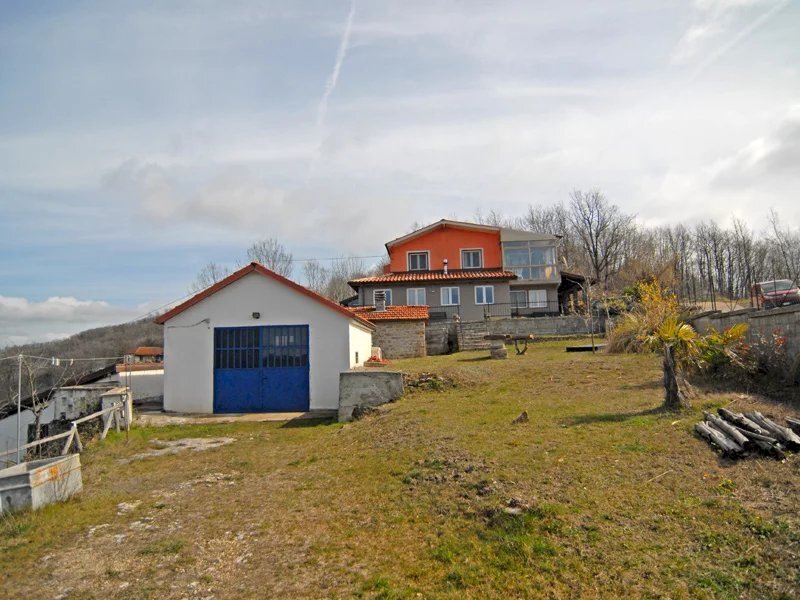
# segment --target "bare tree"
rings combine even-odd
[[[329,270],[329,278],[326,285],[325,294],[330,299],[338,302],[353,295],[354,291],[348,284],[349,281],[368,275],[369,269],[362,259],[353,257],[343,257],[333,262]]]
[[[771,228],[771,235],[770,240],[775,250],[776,258],[780,261],[782,269],[786,276],[796,282],[800,276],[800,235],[792,232],[788,229],[782,228],[778,213],[772,208],[769,214],[769,221]]]
[[[303,265],[303,269],[306,285],[310,289],[320,294],[325,294],[329,277],[329,271],[316,260],[310,260]]]
[[[57,390],[61,387],[68,384],[70,380],[76,380],[82,375],[90,371],[77,366],[78,364],[71,361],[60,361],[55,364],[39,359],[26,358],[21,361],[22,377],[24,384],[24,389],[28,391],[30,403],[29,407],[34,416],[34,441],[40,439],[42,426],[41,420],[44,412],[50,404]]]
[[[587,193],[577,190],[571,194],[570,220],[580,245],[586,255],[591,269],[595,278],[602,283],[604,288],[608,288],[610,278],[618,272],[622,264],[624,245],[627,236],[632,232],[633,216],[622,213],[617,206],[609,203],[599,191],[595,190]]]
[[[212,285],[228,276],[232,272],[228,268],[211,261],[198,272],[193,283],[190,288],[190,293],[198,292]]]
[[[474,221],[479,224],[492,226],[493,227],[504,227],[510,222],[500,212],[494,209],[490,209],[488,213],[484,214],[481,208],[478,208],[475,212],[474,217]]]
[[[293,256],[278,240],[271,238],[253,243],[247,250],[247,257],[249,262],[257,262],[271,270],[285,277],[290,278],[293,272]]]

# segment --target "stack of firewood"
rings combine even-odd
[[[780,460],[785,459],[785,451],[800,452],[800,420],[786,417],[788,427],[784,427],[767,418],[759,412],[735,413],[724,408],[720,408],[717,415],[705,413],[705,421],[695,424],[695,431],[726,456],[738,457],[754,453],[764,454]]]

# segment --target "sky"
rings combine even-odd
[[[774,207],[788,226],[800,225],[800,2],[796,0],[730,0],[591,2],[354,0],[185,2],[4,0],[0,12],[0,346],[62,337],[87,328],[135,318],[185,295],[199,269],[210,261],[233,266],[255,240],[276,237],[298,258],[381,255],[385,241],[407,233],[413,225],[448,218],[472,219],[478,210],[519,217],[530,206],[565,202],[573,189],[601,189],[610,200],[648,225],[744,218],[756,232],[765,229],[767,212]]]

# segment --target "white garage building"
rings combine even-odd
[[[338,408],[340,372],[359,366],[371,356],[373,326],[347,309],[271,271],[258,263],[251,263],[159,317],[156,322],[164,326],[164,409],[168,411],[196,413],[291,412]]]

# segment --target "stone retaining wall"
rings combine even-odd
[[[582,317],[575,315],[564,316],[528,318],[495,318],[470,322],[436,321],[428,323],[425,334],[428,355],[445,354],[449,352],[482,349],[490,347],[482,336],[490,334],[550,336],[569,336],[590,334],[590,323]],[[605,325],[604,318],[594,319],[594,333],[603,333]]]
[[[384,358],[391,359],[426,356],[427,352],[425,320],[416,321],[376,321],[372,324],[377,328],[373,335],[373,346],[380,346]]]
[[[449,321],[434,321],[428,322],[425,333],[426,343],[426,350],[428,355],[438,355],[447,354],[457,350],[456,331],[457,323]]]

